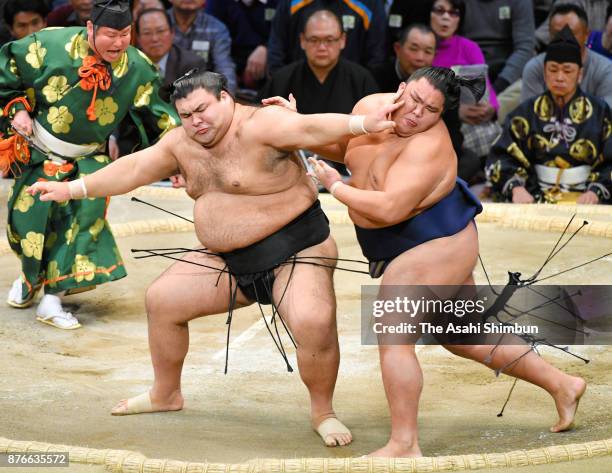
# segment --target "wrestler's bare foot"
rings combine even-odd
[[[338,420],[333,412],[327,414],[313,417],[312,422],[312,427],[321,437],[326,445],[330,447],[341,446],[345,446],[352,442],[352,435],[348,428],[343,423]]]
[[[555,401],[556,406],[559,416],[559,422],[550,428],[550,432],[561,432],[573,428],[573,423],[580,399],[586,390],[586,384],[585,380],[579,377],[568,376],[567,381],[563,383],[555,393],[551,393]]]
[[[390,439],[387,445],[367,455],[369,457],[386,457],[390,458],[409,457],[421,457],[422,455],[421,451],[417,443],[410,443],[400,442]]]
[[[170,396],[164,397],[157,396],[153,390],[131,398],[121,400],[111,411],[111,415],[126,415],[144,413],[162,412],[171,411],[177,411],[183,409],[184,400],[180,391],[174,391]]]

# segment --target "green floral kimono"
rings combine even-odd
[[[102,151],[109,136],[128,113],[141,131],[142,146],[148,146],[148,138],[144,132],[145,125],[158,130],[161,135],[177,125],[178,119],[173,107],[159,98],[158,90],[161,83],[156,68],[144,54],[130,46],[118,61],[109,65],[111,83],[107,90],[98,89],[93,102],[94,90],[83,90],[78,72],[86,56],[93,56],[84,27],[50,28],[5,45],[0,51],[0,106],[5,107],[14,99],[25,96],[33,109],[31,115],[44,129],[62,141],[78,145],[97,145]],[[26,187],[39,180],[63,181],[75,179],[94,172],[109,163],[109,157],[100,151],[61,162],[30,147],[31,157],[28,164],[15,167],[16,179],[8,199],[9,211],[7,233],[11,247],[22,261],[23,297],[26,301],[42,284],[48,294],[95,285],[124,277],[126,272],[108,223],[105,219],[108,199],[92,198],[60,203],[42,202],[26,193]],[[16,111],[26,109],[22,103],[15,103],[7,111],[11,118]],[[88,116],[86,111],[91,103],[96,117]]]

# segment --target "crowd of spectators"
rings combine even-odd
[[[169,84],[192,68],[204,68],[226,75],[230,89],[239,100],[255,102],[265,96],[293,94],[301,113],[348,112],[363,96],[378,92],[391,92],[417,68],[431,65],[451,68],[460,75],[486,74],[488,91],[479,103],[462,102],[458,110],[445,110],[443,118],[448,128],[458,157],[459,175],[471,184],[486,181],[486,161],[504,150],[491,148],[501,134],[504,124],[521,105],[549,91],[545,70],[546,47],[567,26],[580,47],[581,62],[577,90],[612,107],[612,8],[608,0],[180,0],[133,0],[134,19],[132,41],[158,66],[163,82]],[[0,29],[0,45],[50,26],[83,26],[91,13],[93,0],[0,0],[4,23]],[[110,148],[111,155],[117,156],[129,153],[138,145],[127,119],[114,135]],[[610,143],[601,142],[601,155],[588,162],[595,169],[599,163],[612,160]],[[555,105],[550,124],[564,123],[563,105]],[[599,201],[604,202],[612,189],[599,193]]]

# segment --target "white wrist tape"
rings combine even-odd
[[[82,199],[88,197],[87,190],[83,177],[68,183],[69,194],[71,199]]]
[[[355,115],[350,118],[349,123],[349,130],[351,134],[356,136],[366,134],[369,132],[365,128],[364,124],[365,120],[365,115]]]
[[[330,194],[333,196],[335,191],[339,186],[343,184],[343,182],[342,180],[338,180],[331,185],[329,189]]]

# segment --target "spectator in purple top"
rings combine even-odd
[[[591,32],[587,41],[587,47],[592,50],[607,57],[608,59],[612,59],[612,3],[607,7],[605,29],[602,31],[593,31]]]
[[[484,56],[478,44],[458,34],[465,14],[465,4],[463,0],[436,0],[432,6],[430,20],[431,27],[438,39],[437,49],[433,61],[433,66],[452,68],[457,66],[482,65],[486,64]],[[487,77],[487,93],[481,101],[475,104],[461,103],[459,107],[459,117],[463,123],[462,130],[464,137],[463,147],[473,152],[479,157],[485,158],[489,151],[492,142],[501,131],[499,126],[494,123],[498,106],[496,95],[490,82]]]

